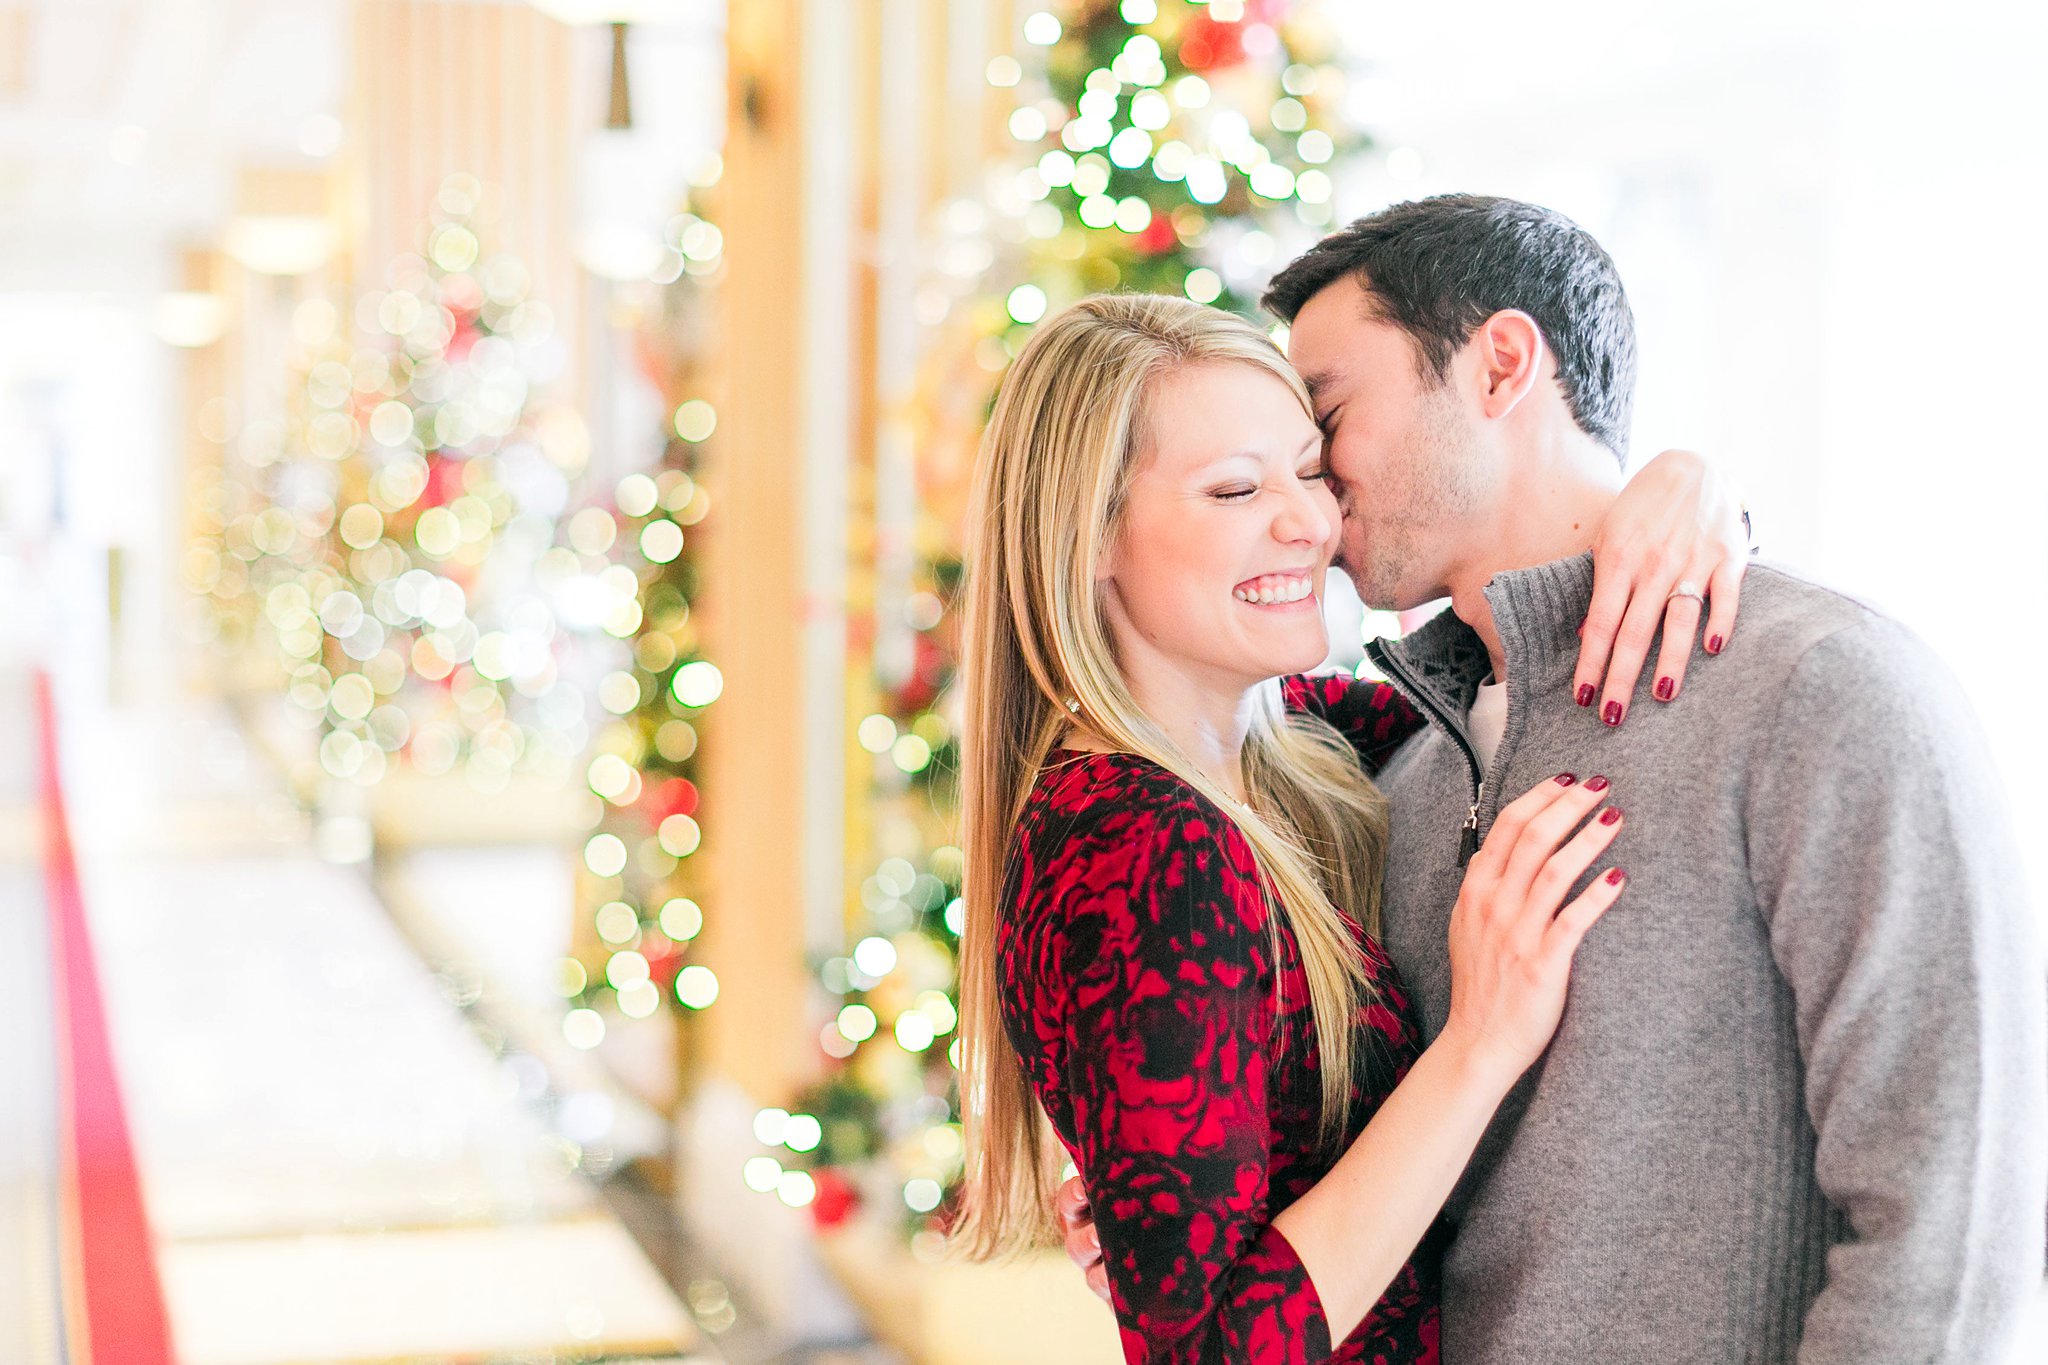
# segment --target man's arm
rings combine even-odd
[[[2043,965],[2004,799],[1979,727],[1955,682],[1921,642],[1896,624],[1873,616],[1816,644],[1794,670],[1756,763],[1746,819],[1751,868],[1779,967],[1793,993],[1819,1185],[1851,1227],[1829,1256],[1825,1288],[1807,1316],[1800,1358],[1807,1365],[1889,1360],[1971,1363],[1992,1360],[2040,1285],[2048,1163]]]

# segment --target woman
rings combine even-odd
[[[972,534],[963,766],[968,893],[962,988],[970,1172],[962,1242],[981,1256],[1053,1239],[1053,1190],[1065,1154],[1078,1165],[1099,1230],[1126,1355],[1132,1362],[1435,1360],[1434,1219],[1500,1100],[1557,1028],[1572,951],[1626,882],[1617,868],[1566,898],[1622,827],[1602,779],[1561,774],[1505,807],[1471,865],[1452,924],[1453,1004],[1448,1027],[1425,1051],[1397,976],[1375,939],[1387,814],[1365,771],[1421,723],[1387,688],[1288,684],[1289,716],[1273,679],[1316,666],[1328,651],[1319,602],[1339,523],[1305,389],[1268,338],[1243,319],[1171,298],[1132,295],[1091,298],[1042,325],[1008,376],[984,440]],[[1248,414],[1254,449],[1204,415]]]

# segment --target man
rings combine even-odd
[[[1630,896],[1580,947],[1565,1018],[1549,1053],[1509,1096],[1447,1209],[1443,1357],[1460,1365],[1572,1362],[1994,1362],[2040,1282],[2048,1170],[2042,963],[1997,782],[1966,700],[1923,644],[1883,615],[1776,566],[1757,564],[1745,579],[1740,632],[1710,629],[1707,651],[1728,656],[1680,685],[1669,640],[1648,690],[1663,706],[1596,694],[1574,677],[1579,627],[1593,607],[1588,546],[1620,486],[1634,375],[1633,319],[1611,261],[1586,233],[1556,213],[1504,199],[1450,196],[1392,207],[1327,238],[1275,278],[1264,304],[1291,325],[1289,354],[1308,382],[1347,507],[1341,561],[1367,604],[1401,610],[1449,596],[1452,609],[1373,659],[1433,723],[1394,758],[1380,780],[1393,805],[1383,934],[1433,1037],[1449,1014],[1448,922],[1467,858],[1503,800],[1560,770],[1603,774],[1629,796],[1629,823],[1609,857],[1630,872]]]

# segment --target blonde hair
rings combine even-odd
[[[1174,297],[1131,294],[1085,298],[1039,326],[1006,377],[981,444],[969,528],[962,771],[966,915],[961,951],[962,1100],[967,1142],[966,1199],[958,1243],[969,1256],[988,1257],[1058,1240],[1053,1202],[1063,1155],[1002,1025],[995,941],[1008,857],[1021,810],[1048,755],[1072,721],[1123,751],[1156,762],[1208,798],[1243,833],[1268,889],[1276,961],[1283,925],[1299,943],[1321,1055],[1321,1132],[1327,1144],[1341,1140],[1352,1088],[1355,1011],[1373,995],[1360,955],[1332,900],[1377,932],[1386,807],[1343,741],[1320,720],[1285,716],[1270,683],[1241,752],[1248,811],[1196,765],[1138,705],[1122,677],[1098,594],[1097,567],[1115,532],[1127,488],[1148,443],[1148,397],[1164,377],[1185,365],[1240,363],[1271,373],[1312,412],[1303,384],[1268,336],[1243,318]]]

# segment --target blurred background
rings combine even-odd
[[[993,1271],[947,1261],[942,1218],[960,1168],[953,984],[961,855],[953,843],[955,589],[965,477],[993,385],[1035,321],[1085,291],[1145,288],[1252,312],[1263,280],[1323,231],[1389,202],[1452,189],[1509,194],[1567,211],[1608,245],[1632,294],[1643,340],[1634,450],[1701,449],[1744,487],[1764,550],[1900,616],[1948,659],[1994,738],[2036,888],[2048,885],[2040,603],[2048,598],[2048,472],[2031,347],[2043,316],[2042,21],[2016,7],[1468,1],[1456,6],[1206,0],[0,0],[0,1054],[0,1360],[262,1365],[288,1361],[1114,1361],[1112,1320],[1057,1257]],[[1355,665],[1363,635],[1399,625],[1333,607],[1334,663]]]

